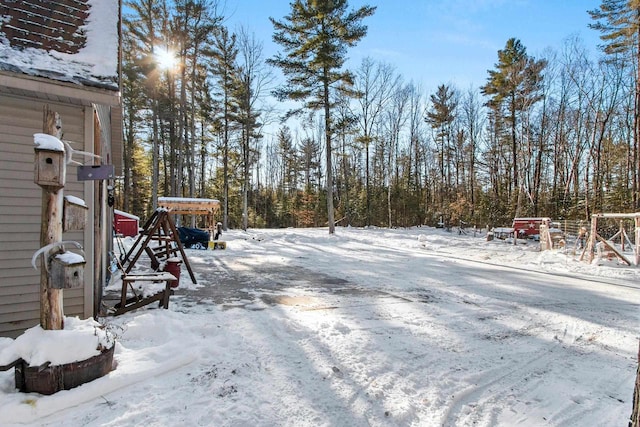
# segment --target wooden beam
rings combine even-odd
[[[183,200],[177,201],[171,201],[163,200],[163,198],[158,198],[158,206],[167,210],[174,214],[208,214],[220,209],[220,202],[216,200],[204,201],[187,201]]]
[[[625,263],[630,266],[631,262],[627,260],[625,256],[606,240],[600,236],[598,235],[597,237],[600,242],[616,255],[616,257]]]
[[[635,212],[637,213],[604,213],[592,214],[592,218],[618,218],[618,219],[622,218],[626,218],[630,219],[639,218],[640,216],[640,212]]]

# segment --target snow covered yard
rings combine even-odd
[[[167,311],[151,306],[104,321],[119,336],[116,351],[117,369],[101,379],[48,397],[14,391],[13,371],[0,373],[0,425],[81,426],[197,426],[514,426],[625,426],[630,413],[639,337],[640,268],[623,268],[610,261],[590,266],[561,251],[537,252],[537,244],[517,245],[427,228],[401,230],[340,228],[331,237],[325,229],[256,230],[224,233],[227,251],[187,251],[199,282],[193,286],[184,268],[180,285]]]

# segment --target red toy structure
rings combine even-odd
[[[124,237],[132,237],[137,235],[139,230],[139,217],[125,212],[114,209],[114,227],[116,232]]]
[[[512,227],[514,230],[514,232],[518,238],[534,238],[540,234],[540,225],[545,221],[550,224],[551,219],[547,217],[529,217],[527,218],[514,218]]]

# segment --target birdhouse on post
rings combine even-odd
[[[69,231],[84,230],[87,218],[88,208],[83,200],[73,196],[64,196],[63,215],[63,231],[65,232]]]
[[[57,137],[46,134],[38,133],[34,135],[35,149],[35,161],[34,182],[44,189],[50,189],[54,191],[64,187],[66,176],[66,162],[64,144]]]
[[[49,265],[50,283],[50,287],[56,289],[77,288],[83,285],[84,266],[86,262],[83,255],[78,254],[71,252],[63,251],[51,257]]]

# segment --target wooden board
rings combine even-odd
[[[158,205],[160,208],[164,208],[168,210],[173,214],[201,214],[203,215],[213,213],[220,209],[220,202],[215,199],[194,199],[184,198],[158,197]]]

